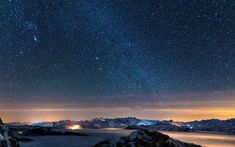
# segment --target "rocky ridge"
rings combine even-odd
[[[120,139],[116,141],[106,140],[96,144],[92,147],[201,147],[200,145],[196,145],[191,143],[185,143],[171,138],[167,135],[161,133],[154,130],[142,129],[144,130],[140,130],[136,131],[125,137],[121,137]]]
[[[0,147],[20,147],[19,143],[17,141],[11,133],[7,127],[6,127],[0,117]]]

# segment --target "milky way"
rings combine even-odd
[[[200,0],[196,1],[180,0],[176,1],[160,0],[124,0],[118,1],[106,0],[12,0],[1,0],[0,6],[0,103],[12,103],[42,101],[75,103],[96,103],[107,104],[113,101],[120,102],[126,101],[137,102],[141,101],[150,102],[154,100],[161,101],[169,93],[188,93],[223,91],[234,90],[235,84],[235,2],[222,0]]]

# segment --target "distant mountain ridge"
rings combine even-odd
[[[226,133],[235,134],[235,118],[231,118],[233,119],[224,120],[214,119],[209,120],[195,121],[189,122],[184,124],[187,126],[191,128],[190,129],[193,131],[206,131],[215,132]]]
[[[155,124],[151,125],[142,125],[138,126],[136,125],[132,126],[128,126],[127,129],[153,129],[163,131],[173,131],[192,132],[197,132],[206,131],[212,133],[219,133],[235,135],[235,119],[221,120],[215,119],[211,119],[209,120],[194,121],[188,122],[175,122],[171,120],[169,121],[160,121]]]
[[[123,118],[95,118],[90,120],[80,121],[73,121],[67,120],[55,122],[45,122],[33,123],[27,127],[33,126],[42,127],[65,128],[69,126],[78,124],[83,128],[91,128],[95,129],[104,128],[116,128],[137,129],[152,129],[162,131],[176,131],[191,132],[206,131],[215,133],[234,134],[235,134],[235,118],[230,119],[226,120],[222,120],[214,119],[197,121],[185,122],[176,122],[172,120],[166,121],[168,120],[150,120],[140,119],[133,117],[127,117]],[[12,128],[15,125],[11,125]]]

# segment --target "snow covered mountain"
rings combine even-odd
[[[79,124],[82,128],[96,128],[94,129],[103,128],[125,128],[132,125],[144,124],[149,125],[156,121],[153,121],[152,120],[146,121],[148,120],[145,121],[138,119],[134,117],[128,117],[124,118],[116,118],[112,119],[106,118],[95,118],[90,120],[78,121],[74,121],[66,120],[55,122],[40,122],[31,124],[32,126],[49,127],[61,128],[65,128],[68,126]]]
[[[184,126],[189,128],[192,131],[204,131],[217,132],[229,134],[235,134],[235,119],[221,120],[216,119],[213,119],[209,120],[195,121],[184,123]]]
[[[153,120],[144,120],[133,117],[128,117],[124,118],[97,118],[89,120],[81,121],[73,121],[67,120],[55,122],[46,122],[34,123],[28,126],[24,126],[29,128],[32,127],[44,127],[63,128],[67,128],[68,126],[77,125],[81,126],[81,128],[91,128],[95,129],[104,128],[116,128],[137,129],[153,129],[163,131],[174,131],[195,132],[200,131],[217,132],[227,134],[235,134],[235,119],[221,120],[216,119],[206,120],[187,122],[176,122],[172,120],[167,121]],[[14,125],[10,125],[9,127],[14,129],[19,128],[19,126],[15,127]]]
[[[129,126],[125,129],[152,129],[162,131],[189,131],[189,129],[187,127],[179,125],[179,124],[172,121],[159,121],[151,125],[137,125]]]
[[[1,119],[0,117],[0,147],[20,147],[18,143],[9,130],[4,124]]]
[[[175,122],[171,120],[169,121],[159,121],[156,123],[152,125],[138,125],[128,126],[127,129],[153,129],[163,131],[177,131],[192,132],[205,131],[217,133],[231,134],[235,134],[235,119],[221,120],[216,119],[212,119],[210,120],[206,120],[187,122]]]
[[[80,123],[82,127],[87,128],[125,128],[131,125],[136,125],[141,122],[141,120],[134,117],[128,117],[124,118],[116,118],[112,119],[104,118],[96,118],[91,120],[81,121]]]
[[[33,123],[30,125],[34,126],[45,127],[53,127],[53,123],[51,122],[40,122],[36,123]]]
[[[165,135],[156,131],[152,130],[142,129],[144,130],[140,130],[136,131],[125,137],[121,137],[120,139],[116,141],[108,140],[103,141],[93,146],[96,147],[119,147],[128,147],[126,146],[135,147],[202,147],[199,145],[197,145],[189,143],[185,143],[171,138],[167,135]]]

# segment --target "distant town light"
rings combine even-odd
[[[69,126],[68,129],[75,130],[81,129],[81,126],[79,125],[71,125],[73,126]]]

